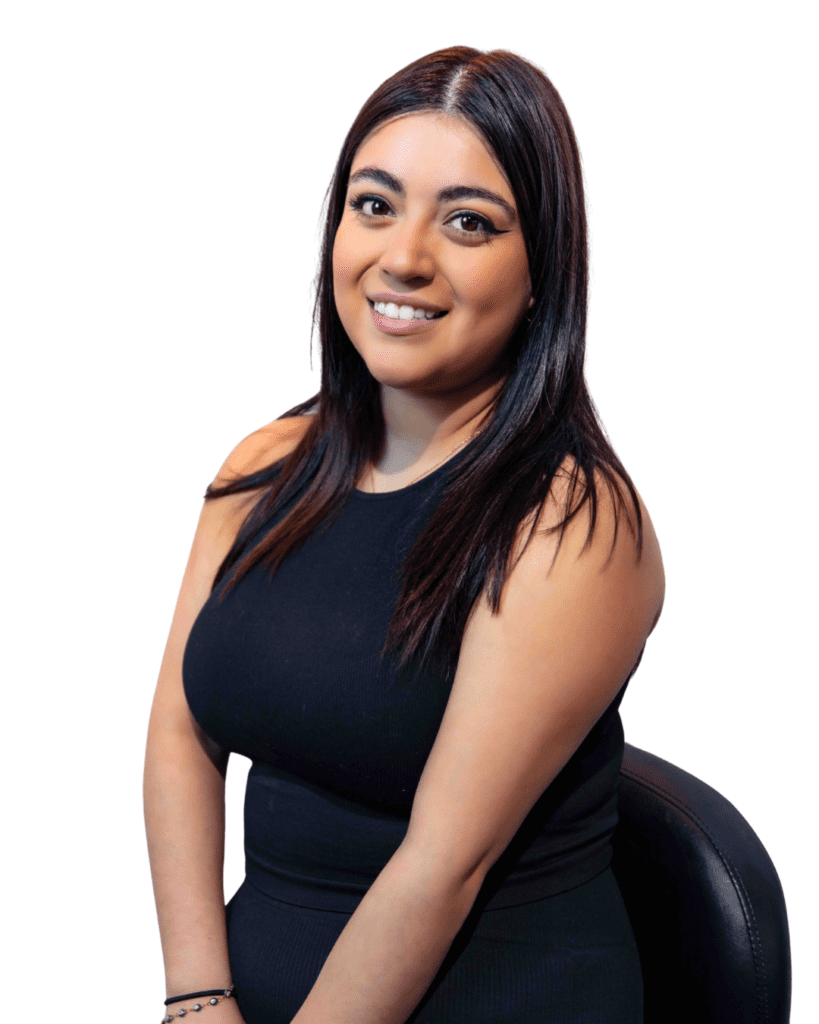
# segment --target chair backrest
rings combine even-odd
[[[619,781],[619,822],[613,838],[614,853],[612,867],[624,898],[640,952],[644,981],[644,1024],[788,1024],[791,996],[791,959],[788,922],[784,896],[776,870],[761,841],[735,807],[717,791],[681,768],[626,743]]]

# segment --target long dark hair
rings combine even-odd
[[[325,530],[341,510],[366,464],[377,459],[385,434],[379,386],[345,332],[335,307],[331,251],[342,216],[350,169],[358,147],[382,123],[407,112],[439,111],[461,117],[478,132],[505,172],[515,198],[526,246],[534,306],[512,335],[502,356],[507,373],[484,419],[484,427],[451,472],[440,501],[400,568],[402,586],[382,652],[398,651],[400,668],[416,657],[422,668],[434,659],[449,679],[453,678],[466,620],[484,588],[496,614],[521,524],[534,511],[534,530],[557,473],[568,456],[571,469],[562,521],[556,525],[559,546],[567,523],[589,502],[589,544],[596,524],[599,482],[605,482],[615,503],[615,530],[622,511],[637,539],[637,557],[642,551],[642,518],[634,486],[606,437],[584,379],[588,267],[586,215],[580,157],[572,125],[559,94],[542,70],[511,51],[454,46],[423,56],[389,78],[366,100],[344,141],[330,186],[313,315],[321,337],[321,387],[319,393],[282,414],[279,419],[316,412],[296,448],[263,469],[219,487],[208,486],[205,499],[263,487],[216,575],[214,589],[232,568],[220,599],[260,560],[274,576],[281,563],[323,523]],[[304,487],[304,493],[273,529],[255,544],[252,539]],[[627,488],[637,523],[631,521],[620,483]]]

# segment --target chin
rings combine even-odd
[[[414,374],[408,370],[395,367],[373,366],[368,364],[368,368],[372,377],[382,386],[399,390],[412,387],[424,383],[418,374]]]
[[[359,351],[372,377],[381,385],[399,390],[427,385],[432,382],[428,368],[420,366],[415,361],[402,358],[400,352],[397,358],[367,358]]]

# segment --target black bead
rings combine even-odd
[[[209,1000],[210,1005],[217,1005],[219,1000],[215,997],[214,997]]]
[[[197,1003],[193,1005],[191,1009],[196,1012],[200,1011],[202,1007],[201,1004]]]

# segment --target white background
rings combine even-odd
[[[811,1020],[811,980],[816,959],[815,786],[816,439],[809,403],[815,394],[816,180],[814,55],[805,3],[546,3],[283,6],[271,3],[45,2],[5,4],[0,25],[0,264],[4,441],[6,730],[6,934],[14,937],[4,1007],[10,1018],[35,1005],[61,1019],[160,1020],[164,979],[142,816],[142,771],[148,715],[167,631],[205,487],[237,440],[318,390],[318,343],[310,364],[309,333],[322,201],[344,136],[363,102],[384,79],[423,54],[452,44],[511,49],[542,67],[562,94],[578,135],[586,176],[592,248],[588,378],[606,428],[652,514],[666,561],[665,611],[621,708],[627,741],[675,763],[721,791],[751,823],[776,864],[788,903],[794,972],[793,1022]],[[243,878],[242,799],[248,761],[234,756],[228,776],[227,899]]]

